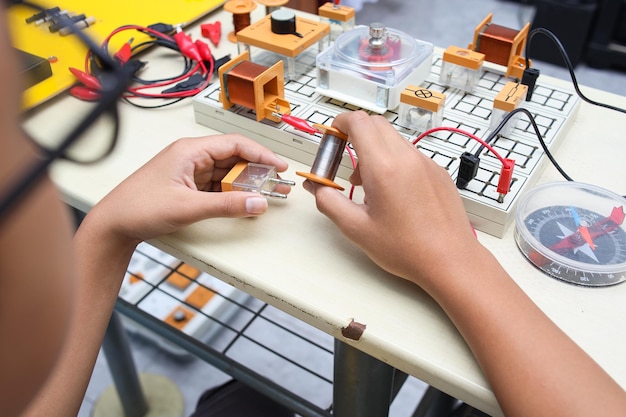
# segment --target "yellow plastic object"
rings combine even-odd
[[[195,312],[181,306],[177,306],[164,320],[164,322],[180,330],[182,330],[189,321],[195,316]]]
[[[222,191],[233,191],[234,189],[233,184],[235,181],[247,167],[248,163],[244,161],[237,163],[221,181],[221,185]]]
[[[518,30],[494,24],[492,22],[493,13],[489,13],[485,19],[475,28],[473,42],[469,45],[468,49],[483,53],[485,54],[485,60],[491,62],[502,65],[507,67],[506,77],[521,78],[525,67],[525,59],[522,54],[523,54],[530,28],[530,23],[526,23],[522,29]],[[529,66],[533,65],[529,60]]]
[[[130,24],[146,26],[156,23],[178,24],[187,25],[204,16],[224,3],[224,0],[153,0],[149,2],[137,1],[122,1],[118,0],[102,1],[58,0],[60,1],[42,0],[36,3],[46,8],[58,7],[74,15],[84,14],[87,18],[93,17],[96,23],[83,30],[99,44],[111,32],[118,27]],[[52,61],[52,76],[24,91],[23,95],[22,108],[26,110],[44,102],[63,92],[76,82],[74,77],[68,70],[69,66],[83,69],[87,50],[83,43],[74,35],[62,36],[58,33],[51,33],[46,24],[25,23],[27,18],[38,12],[23,5],[12,5],[8,10],[8,18],[13,44],[16,48]],[[115,37],[110,44],[111,50],[115,52],[130,39],[121,35]],[[135,38],[133,43],[137,44],[149,38],[135,31],[131,36]]]
[[[514,82],[508,82],[497,95],[494,101],[494,109],[504,110],[502,111],[510,112],[518,107],[525,99],[528,90],[528,86]]]
[[[276,191],[278,186],[282,184],[290,186],[296,185],[294,181],[279,178],[278,173],[275,166],[250,162],[243,161],[236,164],[222,180],[221,185],[222,191],[238,191],[255,192],[265,196],[277,198],[287,198],[287,194]]]

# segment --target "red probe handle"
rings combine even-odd
[[[100,93],[97,91],[88,87],[78,85],[70,88],[69,93],[74,97],[84,101],[96,101],[100,99]]]
[[[513,172],[515,165],[515,161],[507,158],[504,163],[500,173],[500,177],[497,188],[497,192],[503,195],[508,193],[510,188]]]
[[[282,121],[299,130],[303,131],[310,134],[314,134],[320,132],[305,120],[288,114],[285,114],[280,117]]]
[[[187,57],[195,61],[200,62],[202,61],[202,57],[196,46],[191,39],[185,32],[179,31],[173,37],[177,44],[182,54]]]
[[[70,66],[69,70],[78,80],[81,83],[87,87],[94,90],[101,90],[101,85],[99,80],[94,76]]]

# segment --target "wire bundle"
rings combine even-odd
[[[174,35],[169,34],[175,31],[171,25],[161,24],[157,24],[147,27],[136,25],[127,25],[119,27],[111,32],[103,41],[100,47],[102,51],[111,56],[122,65],[133,65],[134,69],[133,83],[122,96],[123,100],[138,107],[147,108],[163,107],[177,102],[185,98],[195,96],[209,85],[214,68],[215,62],[208,45],[201,40],[191,41],[190,37],[178,28]],[[164,47],[180,55],[183,63],[182,71],[174,75],[157,79],[145,79],[138,75],[147,63],[137,60],[131,60],[132,56],[148,47],[154,45]],[[130,31],[136,31],[150,36],[149,40],[132,45],[133,37],[115,53],[111,53],[110,48],[111,39],[120,34]],[[100,73],[100,62],[90,49],[85,58],[85,73],[98,78]],[[137,103],[132,99],[165,99],[169,102],[149,106]],[[74,94],[79,98],[86,99],[87,97]],[[83,84],[85,80],[78,78]]]

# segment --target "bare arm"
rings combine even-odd
[[[626,393],[583,351],[548,318],[517,285],[492,255],[474,237],[457,191],[448,174],[399,135],[384,118],[357,112],[339,115],[333,125],[348,135],[359,158],[359,168],[351,178],[352,182],[363,186],[366,200],[364,204],[355,204],[333,189],[305,182],[305,187],[315,194],[318,208],[339,226],[344,234],[358,245],[381,267],[422,287],[439,303],[464,337],[488,379],[506,416],[587,416],[591,415],[614,416],[623,415],[626,408]],[[490,291],[474,291],[478,286]]]
[[[278,166],[278,171],[284,171],[288,165],[266,149],[239,135],[221,135],[212,137],[182,139],[169,146],[118,186],[88,213],[74,238],[74,257],[77,268],[76,301],[72,322],[66,344],[52,377],[27,411],[27,416],[62,416],[75,415],[80,407],[126,268],[136,246],[139,242],[172,232],[199,220],[214,217],[239,217],[260,215],[267,209],[267,200],[253,193],[235,192],[224,193],[204,191],[217,191],[222,177],[239,159]]]
[[[2,415],[13,416],[19,413],[28,403],[47,377],[61,348],[68,327],[67,323],[70,313],[73,275],[70,249],[71,231],[70,217],[61,203],[51,182],[44,175],[37,184],[0,217],[0,408]],[[0,125],[2,132],[0,139],[0,198],[5,198],[7,190],[15,185],[24,170],[37,162],[35,155],[25,136],[19,127],[19,97],[21,90],[18,82],[17,58],[13,55],[4,21],[4,4],[0,8],[0,48],[4,61],[0,67]]]

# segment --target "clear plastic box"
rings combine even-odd
[[[484,54],[470,50],[451,46],[444,51],[442,59],[442,65],[439,80],[441,84],[454,88],[457,88],[467,92],[473,92],[481,77],[483,72],[483,65],[485,58]]]
[[[319,54],[316,59],[317,75],[317,93],[340,100],[379,113],[395,108],[399,105],[401,92],[408,84],[421,84],[430,73],[432,62],[433,44],[419,41],[400,31],[384,27],[382,24],[375,23],[369,26],[358,26],[338,37],[333,46]]]
[[[318,8],[318,14],[320,17],[320,21],[329,24],[331,29],[330,35],[327,39],[331,42],[333,42],[342,34],[355,28],[355,12],[354,8],[347,6],[334,4],[330,2],[328,2]]]
[[[441,125],[443,120],[443,116],[445,101],[445,94],[430,90],[417,86],[409,85],[402,92],[400,101],[401,101],[398,112],[399,116],[397,123],[403,127],[422,132]]]

